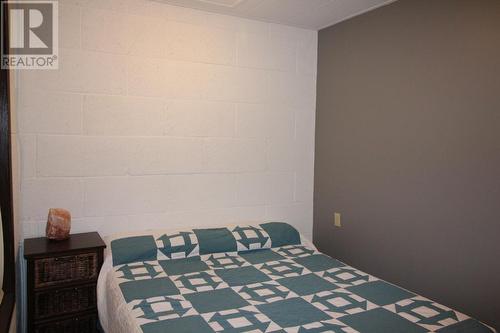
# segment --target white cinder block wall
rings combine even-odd
[[[232,223],[265,220],[288,220],[310,238],[312,231],[313,170],[317,32],[196,11],[146,0],[98,1],[68,0],[60,3],[60,70],[19,71],[17,102],[17,132],[20,155],[20,212],[24,237],[43,235],[48,207],[64,207],[71,211],[73,218],[72,233],[96,230],[104,234],[139,229]]]

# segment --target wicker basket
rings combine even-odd
[[[85,254],[82,254],[52,258],[44,258],[35,260],[35,288],[40,288],[71,281],[72,282],[76,281],[96,279],[98,272],[98,262],[97,253],[89,253]]]
[[[88,310],[96,307],[96,295],[95,288],[92,284],[87,286],[82,286],[57,290],[52,290],[35,293],[34,312],[35,319],[42,319],[53,316]]]
[[[91,314],[86,316],[82,316],[74,318],[38,325],[35,328],[35,333],[97,333],[97,314]]]

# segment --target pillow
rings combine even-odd
[[[187,231],[185,232],[181,232],[169,234],[164,234],[156,239],[156,243],[160,252],[164,254],[168,258],[173,259],[184,258],[194,256],[199,254],[199,245],[197,236],[191,231]]]
[[[271,239],[272,247],[277,247],[289,245],[294,245],[301,244],[300,234],[295,228],[290,225],[286,223],[280,222],[272,222],[259,225],[267,232]]]
[[[270,248],[271,246],[271,239],[267,232],[263,230],[260,226],[237,226],[232,229],[232,233],[237,243],[237,251],[246,251],[259,249]]]
[[[278,222],[271,222],[258,225],[249,225],[217,228],[197,229],[175,232],[157,232],[147,235],[126,237],[113,240],[110,245],[114,266],[134,262],[186,258],[215,253],[240,252],[290,245],[301,244],[299,232],[289,224]]]
[[[129,237],[113,240],[111,243],[113,258],[113,266],[139,261],[157,260],[157,248],[153,236],[135,236],[133,237]]]
[[[228,228],[212,228],[210,229],[195,229],[193,230],[200,244],[200,253],[201,255],[213,253],[229,252],[233,252],[237,251],[236,241],[231,232]]]

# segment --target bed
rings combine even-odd
[[[276,222],[262,224],[191,230],[146,232],[110,238],[106,258],[98,281],[98,305],[101,324],[107,333],[128,332],[134,333],[235,332],[367,332],[372,333],[411,332],[465,332],[470,333],[494,332],[494,330],[476,320],[426,298],[386,282],[321,253],[289,224]]]

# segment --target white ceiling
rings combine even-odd
[[[269,22],[289,25],[304,28],[316,30],[323,28],[368,11],[397,0],[155,0],[173,5],[198,9],[222,14],[226,14]]]

